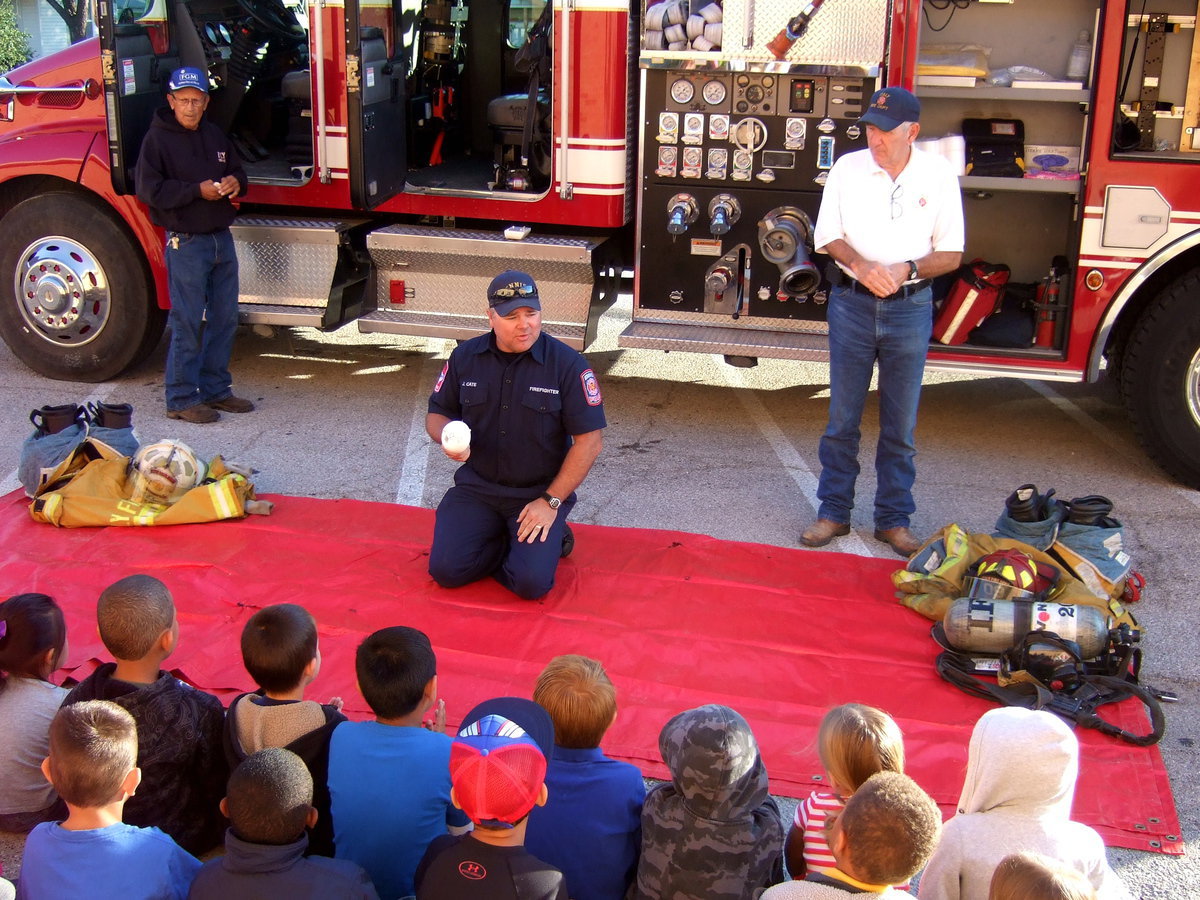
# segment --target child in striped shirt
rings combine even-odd
[[[872,775],[881,771],[904,772],[904,752],[902,735],[896,722],[882,710],[860,704],[848,703],[831,709],[823,719],[818,732],[818,753],[828,779],[828,790],[813,792],[799,805],[786,842],[785,857],[791,878],[799,880],[812,871],[827,872],[836,868],[836,862],[826,841],[824,825],[827,815],[841,810],[849,797]]]

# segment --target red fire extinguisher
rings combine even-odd
[[[1061,307],[1060,301],[1061,285],[1066,269],[1066,258],[1057,255],[1053,260],[1049,273],[1037,289],[1035,303],[1037,314],[1037,325],[1034,345],[1050,348],[1054,347],[1057,327],[1058,312]]]

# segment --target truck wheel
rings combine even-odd
[[[111,216],[79,196],[60,192],[28,198],[15,206],[0,220],[0,232],[6,236],[0,244],[0,335],[19,359],[38,374],[54,379],[87,382],[106,381],[145,357],[156,346],[165,325],[166,313],[158,308],[139,250]]]
[[[1200,488],[1200,306],[1195,302],[1200,290],[1200,269],[1195,269],[1170,284],[1142,313],[1130,334],[1121,369],[1121,392],[1138,436],[1151,457],[1172,477],[1193,488]]]

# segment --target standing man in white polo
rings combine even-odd
[[[932,328],[931,279],[959,267],[965,242],[960,185],[948,162],[913,147],[919,131],[920,102],[904,88],[891,87],[875,92],[859,121],[866,130],[868,148],[839,158],[829,173],[814,233],[814,248],[829,255],[836,265],[826,267],[833,285],[828,310],[830,342],[830,417],[818,451],[822,467],[818,490],[818,519],[802,533],[801,543],[818,548],[849,532],[859,465],[860,423],[874,368],[878,364],[879,436],[875,458],[877,485],[874,504],[874,536],[902,556],[910,556],[922,544],[909,529],[915,507],[911,489],[915,480],[914,437],[923,371]]]

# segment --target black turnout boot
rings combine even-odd
[[[81,424],[84,418],[84,410],[76,404],[72,403],[56,406],[44,406],[31,412],[30,420],[39,434],[44,435],[56,434],[73,425]]]
[[[131,427],[133,408],[131,404],[125,403],[114,403],[95,402],[87,404],[87,413],[92,424],[102,427],[114,429]]]

